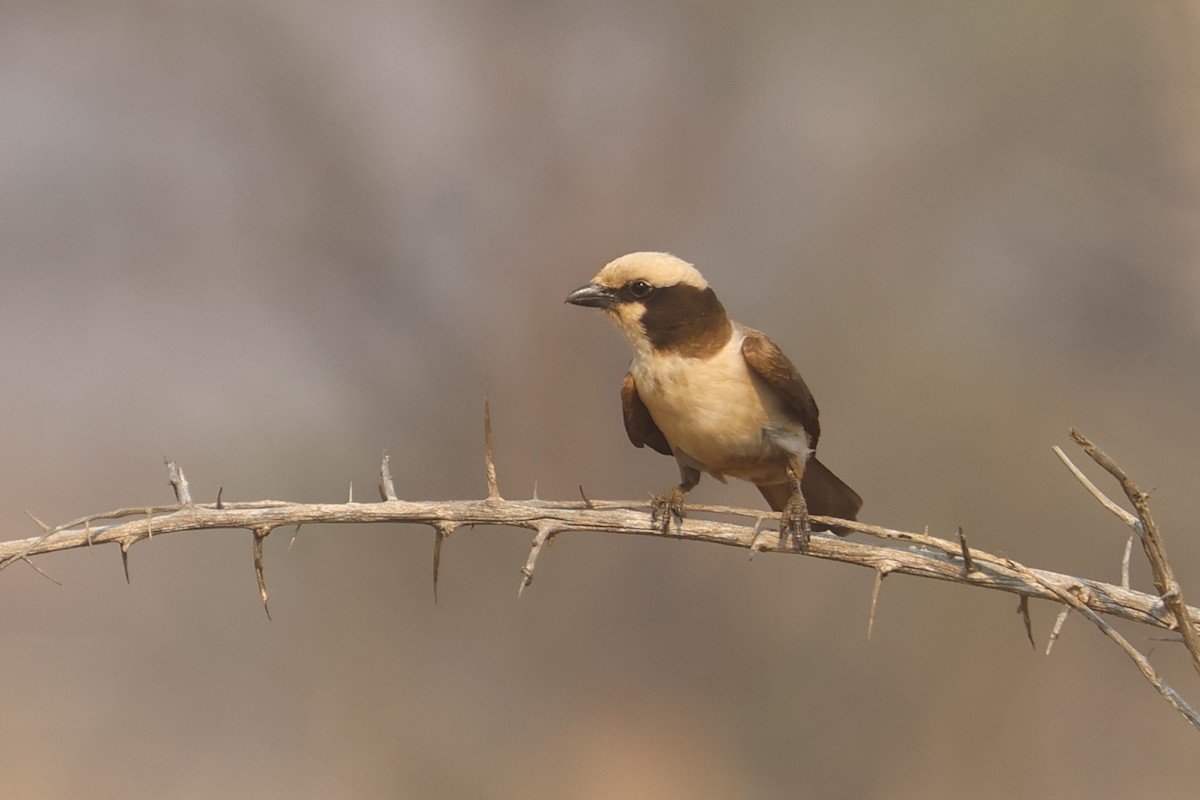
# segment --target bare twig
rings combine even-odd
[[[1094,623],[1104,634],[1118,645],[1134,663],[1146,679],[1164,698],[1198,730],[1200,730],[1200,714],[1193,708],[1171,687],[1161,678],[1145,656],[1138,651],[1119,633],[1091,608],[1086,600],[1087,590],[1084,586],[1065,587],[1048,583],[1036,572],[1014,562],[1010,562],[1012,568],[1032,581],[1040,584],[1052,592],[1062,601]]]
[[[1134,530],[1140,537],[1144,551],[1151,566],[1154,584],[1161,597],[1162,601],[1174,616],[1178,630],[1196,671],[1200,673],[1200,636],[1168,560],[1160,532],[1150,512],[1148,498],[1113,460],[1083,435],[1078,429],[1072,428],[1069,435],[1097,464],[1108,472],[1118,481],[1137,514]]]
[[[1138,519],[1114,502],[1095,485],[1070,459],[1057,444],[1052,449],[1058,457],[1090,494],[1107,509],[1129,526],[1136,527]]]
[[[553,539],[554,535],[562,530],[556,523],[545,521],[535,527],[536,533],[532,542],[530,552],[525,565],[522,569],[522,580],[518,589],[518,597],[522,594],[525,588],[529,586],[532,581],[537,559],[544,546]]]
[[[173,489],[177,502],[181,505],[192,505],[192,500],[190,494],[189,486],[183,471],[175,462],[164,458],[164,461],[167,467],[169,481]]]
[[[52,530],[50,526],[43,522],[36,516],[32,512],[26,511],[26,515],[46,533],[50,533]]]
[[[647,501],[584,501],[482,500],[418,501],[399,500],[374,503],[294,503],[278,501],[226,502],[218,510],[214,503],[134,509],[139,518],[128,521],[129,508],[93,515],[75,525],[30,538],[0,542],[0,561],[88,546],[89,538],[94,544],[119,543],[125,553],[134,544],[152,535],[222,529],[260,530],[317,523],[336,524],[401,523],[519,527],[558,534],[586,531],[699,541],[770,552],[800,555],[790,542],[781,542],[777,530],[756,531],[754,526],[700,518],[701,513],[760,520],[761,510],[697,504],[689,505],[690,515],[682,524],[665,531],[651,525]],[[955,541],[863,523],[813,515],[814,522],[844,527],[867,535],[868,542],[815,533],[808,556],[882,570],[1050,600],[1058,599],[1053,592],[1012,572],[1007,560],[972,546],[973,571],[969,579],[962,577],[961,546]],[[1159,597],[1114,585],[1041,570],[1033,571],[1052,585],[1082,585],[1088,588],[1089,606],[1098,612],[1172,631],[1175,619],[1164,613]]]
[[[1146,658],[1101,618],[1105,615],[1178,632],[1200,670],[1200,649],[1193,620],[1200,619],[1200,610],[1187,606],[1169,565],[1145,496],[1114,463],[1076,430],[1071,435],[1095,461],[1118,479],[1138,514],[1134,518],[1106,497],[1055,447],[1056,452],[1086,489],[1139,535],[1152,566],[1157,594],[1138,592],[1128,586],[1128,547],[1120,586],[1027,567],[1007,558],[968,546],[961,528],[954,539],[814,515],[813,522],[862,533],[869,541],[850,540],[829,534],[814,535],[807,548],[798,549],[775,530],[764,530],[765,511],[699,504],[689,505],[690,516],[673,526],[654,525],[646,502],[593,501],[580,490],[582,501],[504,500],[498,492],[489,407],[485,401],[485,460],[489,495],[484,500],[406,501],[397,499],[386,455],[381,466],[380,503],[358,503],[320,504],[273,501],[228,503],[194,504],[181,469],[171,461],[167,466],[178,504],[118,509],[84,517],[53,528],[33,517],[40,530],[39,536],[0,543],[0,568],[35,555],[98,544],[117,543],[129,579],[128,551],[139,541],[167,533],[244,528],[253,534],[254,569],[263,606],[270,617],[263,559],[263,541],[276,527],[306,524],[413,523],[432,526],[435,531],[433,575],[435,603],[443,540],[458,527],[469,525],[521,527],[535,532],[518,592],[530,586],[539,555],[560,534],[586,531],[700,541],[759,551],[804,555],[867,567],[875,571],[867,633],[872,634],[882,580],[893,572],[1016,594],[1028,637],[1033,641],[1028,599],[1045,599],[1065,605],[1050,636],[1047,653],[1059,635],[1068,609],[1078,610],[1124,650],[1155,689],[1200,730],[1200,717],[1157,673]],[[754,521],[752,525],[700,518],[696,514],[714,514]]]

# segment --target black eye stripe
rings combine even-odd
[[[645,299],[653,292],[655,287],[646,281],[637,279],[628,282],[621,287],[618,291],[618,295],[621,300],[625,302],[639,301]]]

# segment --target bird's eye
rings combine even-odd
[[[636,280],[629,283],[628,287],[630,292],[634,298],[640,300],[646,298],[651,292],[653,287],[645,281],[640,280]]]

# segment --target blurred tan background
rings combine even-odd
[[[380,453],[390,451],[400,494],[415,499],[481,497],[481,409],[491,395],[502,491],[509,496],[639,498],[672,485],[673,463],[625,441],[616,394],[628,349],[602,317],[561,302],[610,258],[635,249],[666,249],[698,264],[738,320],[769,331],[803,370],[823,409],[822,458],[864,495],[866,520],[946,535],[962,524],[975,545],[1051,569],[1115,580],[1124,533],[1071,479],[1049,450],[1079,425],[1150,490],[1181,580],[1200,598],[1196,540],[1200,371],[1200,9],[1186,2],[813,3],[251,2],[14,2],[0,8],[0,521],[5,539],[35,534],[25,508],[52,524],[103,509],[168,501],[163,455],[182,462],[198,498],[328,500],[373,497]],[[532,590],[515,597],[530,534],[506,529],[461,530],[446,544],[439,606],[432,605],[428,529],[310,527],[266,542],[273,621],[259,607],[246,531],[170,536],[133,549],[129,587],[112,546],[39,559],[61,587],[20,566],[0,574],[0,680],[6,688],[0,747],[5,796],[116,798],[972,798],[1194,796],[1197,738],[1106,639],[1074,617],[1050,659],[1040,654],[1056,609],[1033,605],[1039,652],[1030,650],[1012,597],[895,577],[885,585],[872,642],[864,639],[872,574],[858,568],[674,542],[574,534],[543,555]],[[1123,627],[1194,702],[1200,686],[1179,648]],[[703,481],[696,501],[758,504],[754,489]]]

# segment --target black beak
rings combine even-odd
[[[574,291],[567,296],[565,302],[579,306],[605,308],[609,308],[615,304],[617,300],[615,290],[596,284],[588,284]]]

